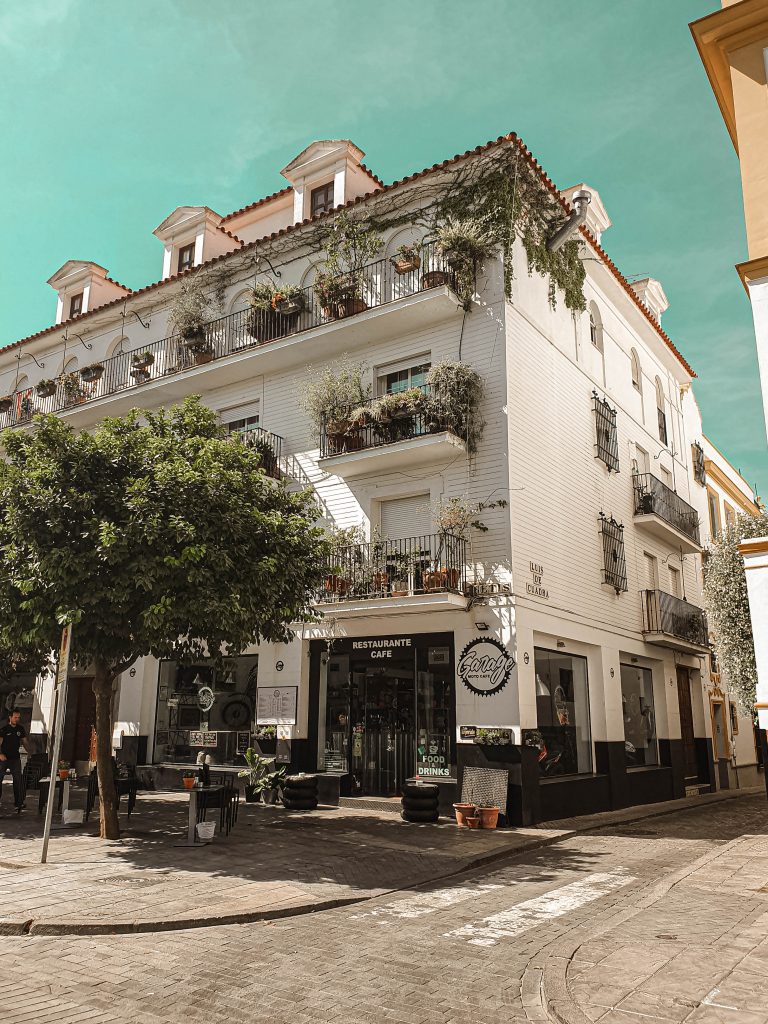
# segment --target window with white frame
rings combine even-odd
[[[635,349],[632,349],[630,358],[631,360],[631,376],[633,388],[639,392],[641,391],[641,382],[642,378],[639,357]]]
[[[431,367],[431,361],[428,354],[378,368],[376,372],[376,392],[377,396],[405,391],[413,387],[425,388],[427,383],[427,376]]]
[[[229,433],[244,433],[260,427],[260,403],[258,400],[243,406],[224,410],[220,414],[221,420]]]
[[[195,243],[193,240],[191,243],[179,247],[178,252],[177,273],[181,273],[186,270],[194,266],[195,256]]]
[[[663,388],[660,378],[656,376],[655,385],[657,404],[658,431],[659,439],[664,446],[668,446],[668,434],[667,421],[665,409],[665,400]]]

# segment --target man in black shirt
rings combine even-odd
[[[18,814],[23,809],[24,799],[20,753],[21,744],[29,752],[29,746],[26,731],[20,724],[20,712],[16,709],[10,710],[8,723],[0,729],[0,799],[2,791],[2,784],[6,771],[10,771],[13,781],[14,802]]]

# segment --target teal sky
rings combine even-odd
[[[688,22],[719,7],[719,0],[433,0],[281,0],[18,0],[3,0],[0,10],[0,115],[3,155],[0,172],[3,243],[0,252],[0,345],[24,336],[53,322],[56,296],[44,281],[69,257],[103,264],[114,278],[136,289],[161,274],[161,245],[150,232],[178,204],[206,204],[223,215],[282,186],[279,170],[313,138],[349,137],[366,151],[366,163],[387,182],[512,130],[518,132],[559,187],[585,180],[599,190],[614,225],[604,236],[604,246],[626,275],[659,277],[671,302],[663,324],[699,374],[696,390],[710,438],[768,496],[768,465],[750,307],[733,265],[746,258],[738,164],[687,27]]]

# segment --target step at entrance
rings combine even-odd
[[[367,797],[339,797],[339,806],[344,807],[399,814],[402,808],[400,797],[389,798]]]

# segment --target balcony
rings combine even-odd
[[[326,614],[368,615],[379,609],[416,613],[426,610],[453,610],[466,607],[466,599],[463,595],[467,586],[466,563],[466,540],[449,534],[437,534],[394,540],[382,540],[342,547],[332,552],[327,561],[323,590],[317,596],[318,605],[334,605],[333,612],[326,608]]]
[[[283,437],[257,426],[249,426],[243,430],[233,431],[231,436],[236,438],[247,446],[258,451],[265,474],[274,479],[280,479],[281,474],[280,467],[283,454]]]
[[[699,516],[695,509],[682,499],[676,492],[650,473],[633,474],[635,523],[657,538],[687,553],[696,553],[702,550],[699,531]]]
[[[641,591],[643,614],[643,634],[647,642],[687,653],[702,653],[709,650],[707,618],[703,610],[678,597],[656,590]]]
[[[233,313],[206,324],[203,334],[191,344],[175,334],[136,350],[118,353],[96,364],[87,381],[77,372],[60,376],[44,394],[34,386],[0,400],[0,428],[28,425],[35,413],[60,413],[77,425],[93,418],[85,413],[91,404],[99,401],[109,415],[119,415],[136,406],[154,406],[178,400],[196,389],[219,387],[242,381],[244,376],[331,357],[346,347],[416,330],[462,314],[454,289],[456,276],[432,243],[425,245],[420,267],[399,274],[390,260],[379,260],[364,267],[358,276],[358,297],[342,299],[327,307],[321,307],[311,287],[303,289],[298,300],[283,311],[249,309]],[[195,381],[204,374],[204,385]]]
[[[428,386],[421,386],[368,402],[333,419],[326,419],[322,426],[320,440],[320,463],[327,472],[346,479],[372,472],[401,470],[436,464],[442,460],[449,462],[466,451],[466,445],[461,436],[465,431],[462,423],[432,396]]]

